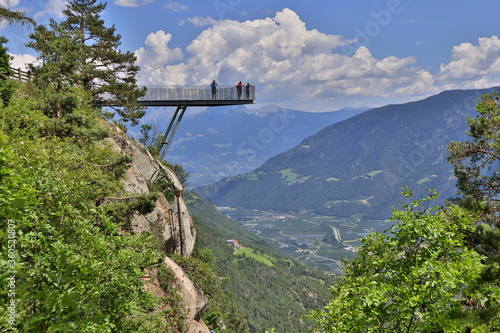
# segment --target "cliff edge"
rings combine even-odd
[[[182,196],[182,185],[172,170],[155,160],[145,147],[129,137],[119,127],[111,126],[112,136],[105,140],[115,151],[126,155],[132,159],[132,163],[126,174],[123,184],[126,193],[132,196],[150,193],[150,186],[165,172],[174,185],[175,198],[170,203],[164,195],[160,194],[153,211],[146,215],[135,214],[131,221],[131,233],[138,233],[146,231],[154,234],[165,253],[170,254],[176,253],[185,256],[190,256],[193,251],[196,239],[196,229]],[[185,317],[184,332],[193,333],[210,333],[208,327],[203,323],[202,316],[207,304],[207,298],[199,287],[190,280],[180,266],[173,262],[169,257],[165,257],[162,265],[171,271],[175,277],[174,287],[181,298],[180,309]],[[145,289],[157,296],[163,297],[167,295],[158,282],[157,270],[147,271],[143,279]]]

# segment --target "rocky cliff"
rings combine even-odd
[[[167,167],[155,160],[143,145],[130,138],[118,127],[112,126],[112,136],[105,141],[110,144],[114,151],[127,155],[133,160],[123,183],[126,193],[131,196],[150,193],[150,187],[162,173],[166,172],[168,176],[174,183],[175,200],[169,202],[164,195],[160,194],[154,210],[146,215],[135,214],[131,221],[131,233],[137,233],[148,231],[155,234],[163,250],[168,254],[176,253],[188,257],[193,251],[196,238],[196,230],[192,219],[189,214],[182,196],[182,186],[174,173]],[[198,287],[186,276],[181,267],[176,264],[170,258],[166,257],[162,264],[174,273],[176,279],[175,286],[177,292],[181,297],[180,307],[185,317],[184,331],[190,333],[209,333],[210,331],[201,319],[207,303],[207,299],[202,290]],[[167,296],[159,286],[156,271],[147,271],[143,279],[146,290],[160,297]]]

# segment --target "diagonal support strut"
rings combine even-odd
[[[166,131],[164,137],[164,141],[161,145],[166,145],[162,153],[161,154],[161,159],[163,160],[168,149],[171,143],[176,131],[183,116],[188,106],[184,105],[182,106],[178,106]],[[175,127],[174,125],[173,130],[172,129],[172,127],[175,122]],[[172,131],[172,133],[170,133],[171,129]],[[170,137],[167,136],[170,134]],[[179,113],[180,110],[180,115]],[[167,140],[168,137],[168,141]]]

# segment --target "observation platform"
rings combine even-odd
[[[235,86],[224,86],[218,85],[214,96],[211,88],[208,84],[204,86],[147,86],[147,94],[136,102],[140,105],[150,107],[177,107],[177,108],[162,139],[162,145],[160,157],[163,159],[171,143],[185,112],[188,107],[206,107],[236,105],[253,104],[255,97],[255,86],[249,86],[247,91],[247,86],[242,86],[240,92]]]
[[[218,86],[216,96],[212,97],[212,92],[210,86],[147,86],[147,92],[145,96],[137,101],[139,105],[153,107],[167,107],[171,106],[178,107],[184,106],[199,107],[221,106],[234,105],[253,104],[255,99],[255,87],[250,85],[248,95],[246,91],[246,86],[242,87],[240,96],[238,93],[236,86]]]

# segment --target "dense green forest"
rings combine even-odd
[[[216,258],[215,265],[219,276],[225,279],[224,287],[233,297],[238,307],[244,312],[252,332],[262,332],[267,328],[275,328],[277,332],[305,332],[312,327],[312,322],[302,318],[313,309],[324,306],[328,297],[328,287],[334,283],[334,279],[327,273],[308,267],[301,263],[284,255],[261,239],[241,227],[234,221],[219,213],[213,204],[192,192],[188,192],[185,197],[191,214],[195,217],[199,234],[197,243],[199,249],[210,249]],[[236,239],[246,251],[235,249],[232,245],[228,245],[226,240]]]

